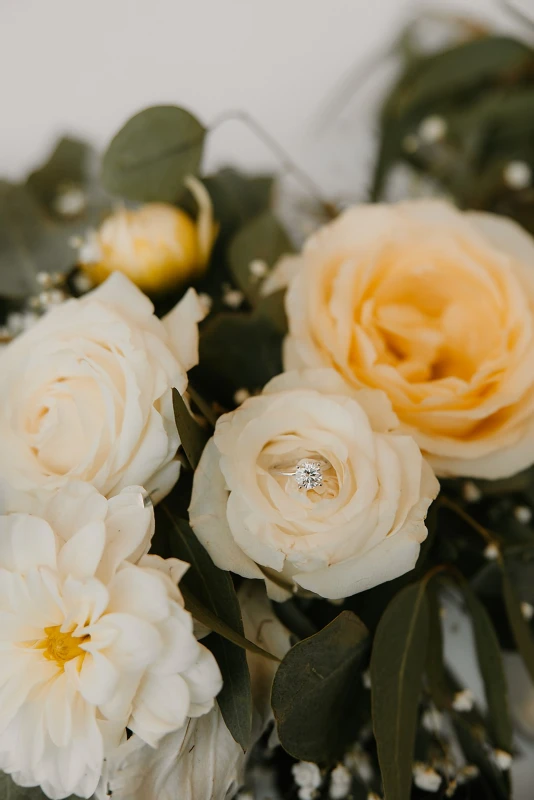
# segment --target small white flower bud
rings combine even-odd
[[[504,750],[499,749],[495,749],[493,753],[494,759],[497,766],[501,771],[508,771],[512,763],[512,755]]]
[[[264,260],[260,259],[255,259],[249,263],[249,270],[252,276],[259,279],[264,278],[268,271],[268,265]]]
[[[508,163],[504,169],[503,174],[503,178],[505,183],[508,188],[519,191],[530,186],[532,182],[532,169],[526,162],[517,160]]]
[[[73,279],[73,284],[76,290],[79,294],[83,294],[89,291],[94,287],[94,283],[87,273],[81,272],[77,272]]]
[[[431,115],[422,120],[418,132],[421,139],[427,144],[433,144],[443,139],[447,130],[447,122],[443,117],[436,115]]]
[[[462,486],[462,495],[464,499],[467,503],[476,503],[480,501],[482,497],[482,492],[478,486],[474,482],[469,480],[464,482]]]
[[[316,763],[300,761],[292,766],[292,773],[295,783],[302,788],[316,789],[321,785],[322,778],[320,769]]]
[[[77,216],[85,210],[86,204],[86,195],[81,187],[74,185],[66,185],[60,189],[54,201],[54,210],[58,215],[66,217],[72,217]]]
[[[484,550],[484,557],[488,560],[492,561],[498,559],[499,555],[499,551],[498,547],[494,544],[488,544]]]
[[[331,800],[344,800],[348,795],[350,791],[352,782],[352,776],[346,766],[340,764],[331,772],[331,779],[329,793]]]
[[[437,792],[441,785],[442,781],[441,775],[428,765],[416,761],[413,768],[413,776],[415,785],[422,790],[429,792]]]
[[[366,671],[362,673],[362,681],[364,688],[365,688],[369,690],[371,689],[371,681],[370,670],[366,670]]]
[[[530,621],[534,614],[534,608],[529,602],[523,601],[520,606],[522,615],[526,621]]]
[[[517,521],[525,525],[529,524],[531,522],[533,514],[531,509],[525,505],[518,505],[514,510],[514,515]]]
[[[224,291],[222,299],[224,304],[230,308],[235,310],[239,308],[242,304],[244,300],[244,295],[242,291],[235,289],[228,288]]]
[[[234,397],[234,401],[236,405],[240,405],[244,402],[251,396],[249,391],[245,388],[240,388],[235,392]]]
[[[470,689],[464,689],[455,694],[452,705],[453,709],[459,712],[466,712],[472,710],[474,703],[474,695]]]

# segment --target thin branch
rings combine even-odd
[[[285,148],[253,117],[247,112],[240,110],[231,110],[223,113],[215,119],[208,129],[210,133],[229,121],[238,121],[245,125],[273,154],[287,172],[291,173],[309,195],[321,206],[328,217],[333,218],[337,216],[338,210],[335,205],[324,198],[321,189],[309,175],[294,160]]]
[[[499,548],[500,543],[498,537],[482,525],[467,512],[462,507],[452,500],[444,495],[443,495],[438,498],[438,505],[447,508],[457,514],[462,519],[489,544]]]

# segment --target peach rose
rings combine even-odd
[[[332,366],[350,386],[380,388],[388,394],[405,432],[413,435],[437,473],[494,479],[510,475],[534,463],[534,241],[516,223],[495,215],[472,212],[463,213],[442,201],[422,201],[397,204],[353,207],[311,237],[299,255],[281,260],[263,289],[267,293],[287,284],[286,305],[290,330],[285,345],[285,368]]]
[[[189,520],[196,534],[218,566],[246,577],[264,579],[271,598],[283,601],[298,587],[330,599],[344,598],[401,575],[413,568],[427,533],[424,522],[428,506],[439,490],[438,483],[413,438],[391,432],[398,423],[385,394],[379,391],[353,390],[331,368],[281,374],[269,383],[261,396],[249,398],[242,406],[218,420],[214,436],[207,445],[195,474]],[[321,475],[312,475],[309,485],[298,475],[287,474],[306,462],[321,464]]]

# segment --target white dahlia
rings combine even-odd
[[[152,506],[145,507],[143,489],[131,486],[109,501],[88,484],[74,482],[61,489],[40,515],[13,514],[0,517],[0,767],[22,786],[40,785],[48,797],[59,800],[73,793],[86,798],[93,794],[101,775],[104,757],[125,738],[126,727],[153,747],[166,734],[183,726],[187,719],[208,713],[221,686],[220,672],[211,653],[194,638],[191,615],[186,611],[177,583],[188,566],[182,562],[147,554],[154,527]]]

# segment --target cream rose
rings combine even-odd
[[[398,423],[384,392],[351,389],[333,369],[286,373],[270,381],[261,396],[250,398],[240,408],[219,418],[213,439],[207,445],[195,475],[190,513],[192,528],[218,566],[250,578],[264,578],[271,598],[282,600],[299,587],[331,599],[344,598],[401,575],[414,567],[426,530],[424,521],[428,506],[439,490],[437,481],[413,439],[391,432]],[[326,466],[321,485],[309,490],[299,488],[295,477],[280,474],[303,459],[322,461]]]
[[[289,284],[286,303],[290,330],[285,346],[286,369],[331,365],[352,387],[381,388],[388,394],[405,432],[412,434],[438,474],[496,478],[510,475],[534,463],[534,242],[515,222],[489,214],[458,211],[442,201],[423,201],[352,208],[310,238],[300,255],[281,260],[264,289],[268,292]]]
[[[105,496],[112,496],[129,484],[141,485],[162,497],[176,482],[180,464],[174,459],[180,443],[173,415],[172,387],[183,393],[187,385],[186,371],[197,362],[198,322],[203,316],[197,296],[191,289],[163,321],[156,319],[151,302],[126,278],[117,272],[99,288],[78,300],[70,300],[46,314],[35,326],[17,338],[0,353],[0,501],[9,510],[30,509],[48,494],[74,479],[90,482]]]

